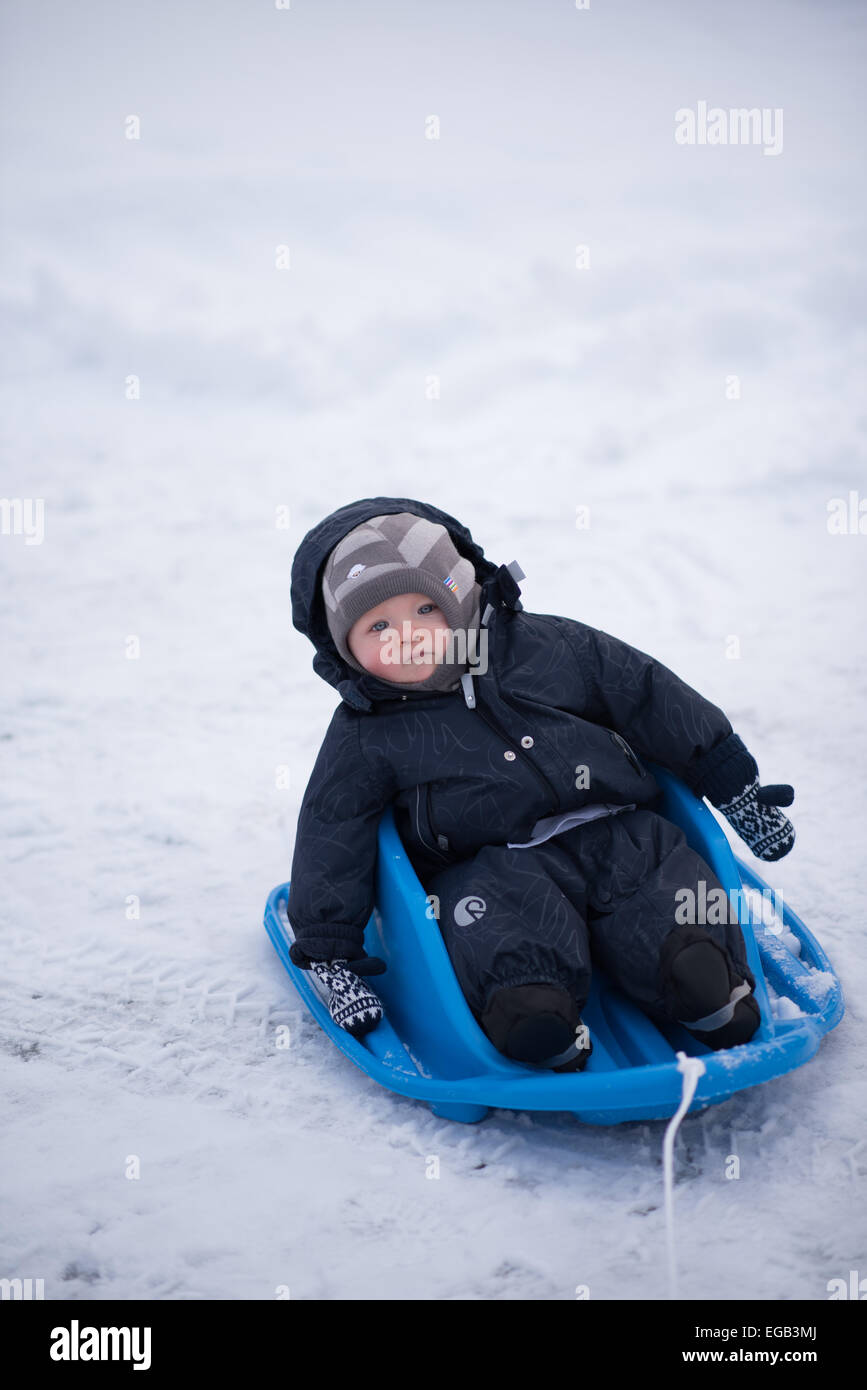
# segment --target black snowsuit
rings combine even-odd
[[[687,928],[675,925],[676,890],[722,887],[708,864],[690,849],[681,830],[656,812],[661,789],[641,757],[658,762],[717,805],[740,790],[756,769],[754,761],[722,712],[655,659],[598,629],[564,616],[525,612],[510,569],[487,560],[467,529],[447,513],[414,499],[375,497],[341,507],[306,534],[292,566],[292,621],[317,647],[312,668],[341,693],[302,799],[292,865],[288,915],[295,935],[294,960],[362,957],[363,931],[373,909],[378,822],[391,802],[400,836],[426,892],[437,896],[439,926],[464,996],[479,1021],[499,988],[546,981],[566,988],[580,1007],[588,998],[592,956],[620,988],[658,1022],[679,1017],[668,970],[676,948],[707,933],[722,947],[731,970],[754,987],[740,927],[734,922]],[[443,694],[400,689],[343,662],[328,632],[320,586],[323,562],[344,534],[371,515],[407,510],[446,526],[458,551],[474,561],[488,634],[487,671],[469,681],[476,705],[470,707],[463,685]],[[537,820],[591,805],[616,809],[526,848]]]

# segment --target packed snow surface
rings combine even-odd
[[[448,1122],[373,1083],[333,1046],[301,1004],[261,924],[266,894],[289,875],[298,807],[337,695],[311,671],[312,648],[290,624],[288,571],[301,536],[335,506],[380,493],[425,499],[460,517],[496,564],[519,560],[525,609],[580,618],[650,652],[723,708],[758,761],[763,781],[795,785],[793,853],[764,869],[726,832],[818,936],[842,980],[847,1014],[807,1065],[683,1120],[674,1147],[674,1228],[681,1298],[827,1299],[828,1280],[867,1273],[864,867],[867,547],[864,382],[863,5],[737,0],[730,5],[398,4],[86,3],[43,9],[13,0],[3,10],[2,497],[22,504],[0,537],[2,840],[2,1277],[43,1278],[46,1299],[575,1299],[664,1298],[663,1121],[591,1128],[566,1115],[495,1111],[475,1127]],[[674,112],[699,104],[783,111],[782,147],[678,145]]]

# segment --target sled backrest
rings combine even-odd
[[[398,1036],[424,1072],[426,1058],[434,1060],[436,1075],[460,1077],[475,1073],[514,1072],[514,1063],[497,1051],[476,1022],[457,981],[433,909],[407,855],[395,823],[392,806],[388,806],[379,823],[375,899],[376,905],[365,931],[365,950],[386,960],[387,972],[371,978]]]

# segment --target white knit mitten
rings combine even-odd
[[[794,843],[795,833],[792,822],[776,808],[781,805],[790,805],[794,796],[793,788],[786,784],[761,787],[757,776],[735,796],[724,803],[716,803],[741,838],[746,842],[757,857],[767,861],[778,860],[790,851]]]
[[[382,1018],[383,1012],[380,1000],[366,985],[362,979],[347,967],[348,963],[344,958],[328,962],[312,960],[309,967],[329,990],[329,1011],[334,1022],[354,1036],[360,1037],[375,1028]]]

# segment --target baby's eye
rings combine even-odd
[[[432,602],[429,602],[420,606],[418,612],[421,613],[427,610],[437,611],[438,605]],[[371,625],[370,632],[381,630],[380,624],[388,627],[388,621],[384,619],[379,619]]]

